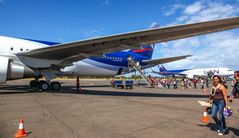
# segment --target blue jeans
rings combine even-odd
[[[225,101],[223,100],[219,100],[221,101],[213,101],[212,106],[212,111],[211,115],[214,120],[215,121],[219,131],[222,133],[225,133],[227,128],[226,127],[225,118],[223,113],[225,106]],[[217,115],[218,111],[219,113],[219,118]]]

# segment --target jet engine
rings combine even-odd
[[[0,57],[0,65],[1,63],[0,70],[0,83],[6,83],[7,80],[21,79],[23,78],[34,77],[35,75],[34,71],[28,67],[22,64],[18,63],[16,63],[11,59],[7,57]]]

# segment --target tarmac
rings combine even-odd
[[[48,91],[44,92],[31,89],[28,85],[29,81],[25,80],[8,81],[7,85],[0,85],[0,138],[12,138],[17,132],[19,124],[20,118],[24,118],[26,132],[29,133],[29,138],[107,138],[159,138],[188,138],[218,138],[215,124],[210,116],[210,123],[207,124],[199,121],[203,114],[203,108],[198,104],[198,100],[207,101],[208,93],[204,93],[201,89],[188,89],[182,90],[152,88],[147,88],[140,86],[128,90],[111,88],[109,85],[110,80],[81,80],[83,91],[77,91],[75,87],[75,80],[60,80],[63,82],[61,91]],[[230,138],[234,138],[239,137],[239,115],[238,111],[239,105],[239,100],[236,98],[230,106],[234,111],[232,117],[226,119],[226,121],[229,131],[226,135],[221,137]],[[228,95],[230,90],[229,88]]]

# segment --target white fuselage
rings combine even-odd
[[[234,73],[231,69],[222,67],[218,68],[209,68],[193,69],[187,70],[179,73],[182,74],[183,74],[187,76],[208,76],[209,74],[213,75],[228,76],[233,75]]]
[[[53,63],[59,63],[62,61],[48,60],[38,59],[27,57],[16,56],[15,54],[17,53],[30,51],[36,49],[47,47],[49,47],[49,45],[36,42],[28,40],[15,38],[0,36],[0,56],[9,57],[14,60],[14,61],[25,65],[29,67],[34,68],[40,67],[41,68],[48,67]],[[81,60],[73,63],[73,65],[63,68],[62,68],[58,74],[61,75],[69,75],[90,76],[113,76],[117,74],[120,68],[122,68],[122,72],[127,72],[128,68],[118,66],[114,66],[100,62],[95,61],[88,58]]]
[[[116,75],[119,69],[119,67],[106,64],[89,59],[85,59],[77,62],[74,62],[72,66],[64,67],[66,68],[61,69],[62,75],[69,75],[90,76],[112,76]]]

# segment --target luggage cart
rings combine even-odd
[[[114,82],[114,86],[115,88],[122,87],[120,88],[124,89],[124,85],[122,80],[115,80]]]
[[[133,89],[133,80],[126,80],[125,83],[125,89],[129,89],[127,88]]]

